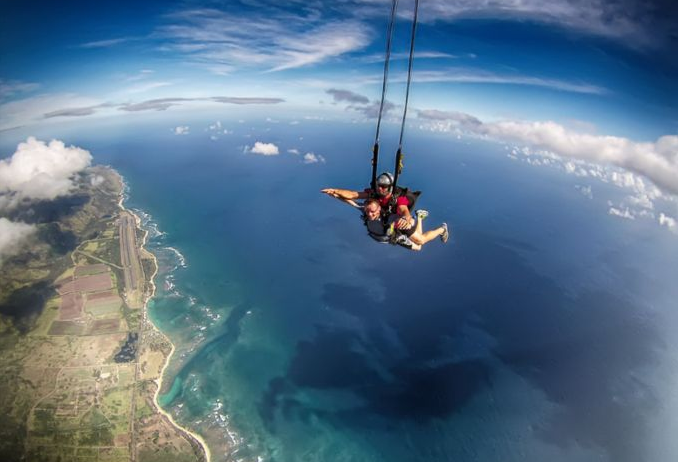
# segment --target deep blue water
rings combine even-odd
[[[166,126],[150,126],[92,135],[74,134],[67,141],[90,149],[97,162],[111,164],[123,174],[130,189],[127,205],[143,212],[151,232],[150,248],[159,256],[158,294],[151,306],[151,316],[179,347],[167,376],[163,404],[182,422],[207,437],[215,460],[318,461],[671,461],[678,457],[675,385],[678,381],[675,350],[678,238],[654,222],[624,220],[607,215],[607,201],[625,195],[610,184],[584,182],[553,168],[539,168],[507,158],[503,146],[414,131],[407,135],[404,183],[424,191],[418,205],[430,211],[425,228],[448,222],[454,235],[447,245],[433,240],[419,254],[369,240],[354,210],[319,193],[324,186],[361,188],[368,182],[372,127],[328,122],[223,124],[234,132],[212,142],[201,128],[213,121],[205,121],[186,136],[172,136]],[[266,157],[242,152],[255,141],[276,142],[282,154]],[[300,156],[310,151],[323,155],[327,163],[304,165]],[[585,198],[573,185],[592,184],[594,199]],[[381,150],[390,167],[391,145]]]

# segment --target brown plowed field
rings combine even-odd
[[[87,300],[90,301],[113,298],[118,298],[118,294],[115,291],[111,290],[107,290],[109,291],[105,291],[96,293],[91,293],[87,295]]]
[[[75,291],[75,286],[72,278],[68,277],[70,278],[65,279],[63,283],[62,282],[58,288],[57,286],[57,292],[61,295]]]
[[[87,276],[74,280],[75,290],[83,292],[93,292],[97,291],[108,290],[112,288],[112,282],[110,274],[106,273],[88,276]]]
[[[54,321],[52,324],[48,333],[50,335],[82,335],[84,332],[85,325],[71,321]]]
[[[98,320],[93,322],[90,332],[91,335],[95,335],[99,334],[116,332],[119,330],[120,320],[118,319],[106,319],[104,320]]]
[[[78,293],[69,293],[62,296],[59,311],[59,320],[72,320],[81,317],[83,314],[84,301],[82,295]]]

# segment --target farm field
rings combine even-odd
[[[106,182],[91,194],[80,210],[58,226],[74,230],[76,236],[87,236],[68,254],[48,264],[48,252],[34,251],[29,271],[11,273],[13,280],[3,279],[2,294],[6,300],[23,287],[39,286],[43,300],[41,310],[21,328],[10,318],[0,317],[0,410],[7,417],[0,421],[0,460],[61,461],[126,461],[149,460],[162,456],[164,460],[204,460],[205,456],[197,441],[158,412],[153,400],[156,384],[171,348],[170,342],[146,319],[145,302],[152,294],[149,276],[156,266],[153,256],[138,247],[136,221],[131,213],[118,209],[118,200],[122,187],[119,176],[111,169],[97,168],[95,174],[105,176]],[[121,362],[115,360],[130,338],[135,338],[134,355]],[[133,289],[125,286],[125,279],[134,285]],[[164,438],[153,438],[158,431]],[[125,252],[123,265],[121,249]]]

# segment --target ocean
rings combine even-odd
[[[65,141],[90,149],[96,162],[113,165],[124,177],[128,187],[126,206],[138,212],[150,233],[147,247],[159,257],[158,292],[149,305],[150,317],[178,348],[166,372],[161,403],[180,423],[206,437],[214,460],[309,461],[670,461],[678,455],[675,385],[678,379],[676,355],[678,236],[650,219],[626,220],[608,213],[611,204],[629,194],[608,182],[566,174],[555,162],[537,166],[498,144],[411,129],[406,139],[402,184],[424,191],[417,205],[430,211],[425,230],[447,221],[453,233],[450,242],[431,241],[420,253],[374,242],[368,237],[356,211],[320,193],[322,187],[364,188],[369,180],[373,126],[324,121],[241,121],[222,120],[229,133],[210,139],[209,120],[192,122],[190,134],[176,137],[166,125],[150,125],[119,132],[73,135]],[[395,134],[389,126],[383,134],[382,169],[392,170]],[[247,151],[257,141],[276,144],[279,155],[263,156]],[[313,153],[317,162],[304,163],[306,153]]]

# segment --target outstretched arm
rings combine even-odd
[[[321,190],[321,192],[338,199],[351,205],[355,207],[361,207],[354,201],[360,199],[366,199],[369,195],[365,192],[360,192],[351,190],[334,188],[326,188]]]

